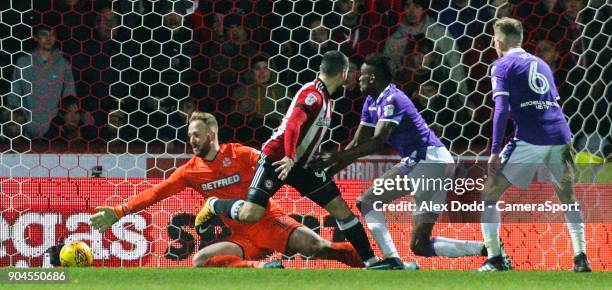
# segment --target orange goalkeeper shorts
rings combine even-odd
[[[284,214],[270,214],[265,216],[259,221],[232,233],[226,240],[235,243],[241,247],[244,255],[244,259],[249,260],[255,260],[260,259],[275,252],[286,253],[290,235],[294,232],[293,231],[302,225],[289,216]]]

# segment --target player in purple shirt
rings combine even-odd
[[[489,161],[490,167],[498,172],[489,175],[482,197],[485,204],[485,210],[481,217],[481,225],[485,244],[488,251],[488,258],[478,270],[482,272],[509,270],[504,267],[499,237],[500,214],[496,205],[502,194],[512,185],[522,188],[528,187],[539,168],[544,168],[551,174],[559,201],[564,204],[578,204],[573,189],[573,170],[570,150],[571,134],[567,122],[557,101],[559,97],[550,67],[541,59],[526,52],[521,48],[523,32],[521,22],[511,18],[502,18],[494,23],[495,48],[500,58],[491,67],[492,90],[495,106],[491,155]],[[574,272],[590,272],[591,268],[587,259],[583,217],[579,209],[565,212],[565,217],[574,248]],[[501,148],[510,111],[514,125],[514,137],[502,150]]]
[[[326,170],[331,176],[358,158],[372,153],[389,145],[397,151],[403,160],[376,180],[387,180],[400,176],[406,176],[410,178],[452,178],[454,171],[454,159],[427,124],[408,97],[392,83],[392,70],[389,57],[381,54],[373,54],[368,56],[362,66],[359,80],[361,92],[367,96],[361,116],[361,122],[354,137],[344,150],[333,155],[325,161],[320,161],[315,165]],[[446,190],[415,190],[413,203],[417,205],[414,211],[410,247],[416,255],[429,257],[437,255],[451,257],[474,255],[487,255],[483,242],[457,240],[440,237],[432,237],[433,227],[441,210],[435,209],[418,209],[423,203],[440,205],[446,203]],[[388,204],[397,199],[412,193],[405,189],[377,191],[375,179],[374,186],[362,193],[358,200],[358,206],[372,234],[388,264],[395,264],[397,269],[402,269],[404,265],[401,261],[388,229],[385,216],[380,209],[380,204]]]
[[[367,127],[374,128],[379,121],[392,123],[386,126],[396,126],[391,133],[387,142],[402,158],[410,156],[416,149],[430,146],[439,147],[444,147],[436,135],[427,125],[425,121],[409,98],[399,89],[394,84],[390,83],[378,96],[376,100],[372,95],[368,95],[364,104],[361,116],[361,121],[360,125]]]

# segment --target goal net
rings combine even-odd
[[[368,53],[384,52],[394,61],[394,81],[406,94],[459,162],[483,162],[489,155],[493,104],[488,66],[497,58],[492,41],[492,23],[504,15],[520,19],[524,26],[524,49],[544,59],[553,69],[564,112],[569,121],[576,149],[595,166],[576,188],[583,206],[608,206],[612,204],[609,168],[603,164],[609,151],[610,111],[611,4],[602,0],[544,1],[427,1],[423,0],[289,1],[122,0],[110,1],[69,0],[3,1],[0,5],[1,80],[0,133],[0,266],[49,266],[45,250],[63,240],[86,240],[93,249],[96,266],[191,266],[191,255],[200,248],[228,236],[231,231],[219,224],[215,231],[199,236],[193,229],[193,219],[204,201],[196,191],[185,191],[136,214],[126,216],[104,235],[88,227],[88,219],[97,205],[116,205],[166,178],[191,155],[186,122],[193,111],[213,112],[220,125],[220,142],[239,142],[259,149],[282,119],[294,94],[301,85],[314,79],[323,53],[338,49],[350,57],[348,84],[335,97],[331,129],[320,149],[330,153],[345,147],[358,126],[364,98],[358,84],[360,66]],[[517,269],[568,269],[573,255],[568,231],[563,223],[517,223],[502,226],[502,239]],[[330,240],[343,240],[333,218],[290,188],[284,188],[274,197],[288,214]],[[397,162],[390,151],[359,160],[335,176],[346,200],[353,206],[364,185]],[[483,259],[416,258],[409,248],[411,216],[406,220],[389,225],[403,260],[417,260],[424,268],[475,269]],[[595,270],[611,269],[612,253],[607,236],[612,232],[611,222],[587,223],[587,252]],[[435,226],[434,235],[471,240],[482,240],[479,223],[442,223]],[[337,263],[275,253],[270,258],[282,257],[290,267],[344,267]],[[520,194],[552,194],[554,190],[548,185],[536,184]],[[595,192],[601,199],[589,199]]]

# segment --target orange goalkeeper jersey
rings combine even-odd
[[[201,194],[205,199],[210,197],[246,199],[249,187],[254,174],[254,170],[259,158],[259,151],[250,147],[235,143],[220,144],[220,149],[213,161],[207,161],[197,156],[192,157],[188,162],[181,166],[167,179],[151,188],[141,192],[136,196],[127,202],[126,214],[137,212],[155,203],[180,192],[187,187],[193,188]],[[271,199],[265,217],[283,215],[283,211]],[[243,223],[222,217],[223,222],[229,227],[237,230],[247,225]]]

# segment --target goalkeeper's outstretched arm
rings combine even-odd
[[[121,218],[126,215],[132,213],[137,212],[150,206],[183,190],[187,185],[182,176],[182,171],[180,168],[171,175],[171,177],[159,184],[149,189],[143,191],[127,202],[116,206],[100,206],[95,209],[96,213],[91,216],[90,219],[91,226],[101,232],[105,231]]]

